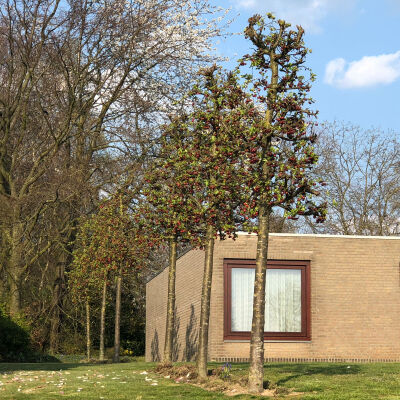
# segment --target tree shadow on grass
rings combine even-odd
[[[0,373],[8,373],[18,371],[54,371],[67,370],[79,367],[86,366],[95,366],[100,364],[69,363],[0,363]]]
[[[282,378],[277,381],[276,384],[279,385],[283,384],[291,380],[299,378],[303,376],[322,375],[328,376],[341,375],[354,375],[358,374],[361,370],[360,366],[352,364],[310,364],[304,363],[306,364],[281,364],[265,365],[265,372],[268,373],[268,369],[275,369],[282,373],[290,373],[291,375]]]

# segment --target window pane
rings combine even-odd
[[[264,331],[271,332],[301,332],[301,270],[297,269],[267,269],[266,290],[266,297],[265,320]]]
[[[267,269],[266,288],[266,297],[265,320],[264,331],[269,332],[301,332],[301,269]],[[255,270],[252,268],[232,268],[231,273],[231,283],[232,281],[231,294],[232,298],[231,305],[231,331],[251,331],[253,297]]]
[[[231,305],[231,312],[232,321],[231,331],[251,331],[254,282],[255,278],[255,270],[252,268],[232,268],[231,273],[232,290],[231,291],[232,300]]]

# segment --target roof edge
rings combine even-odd
[[[291,233],[270,233],[269,236],[276,237],[306,237],[327,238],[350,239],[363,239],[396,240],[400,240],[400,236],[373,236],[351,235],[345,235],[323,234],[313,234]],[[177,258],[178,260],[189,252],[195,248],[190,246],[182,252]],[[256,236],[256,233],[250,233],[241,231],[236,233],[239,236]],[[148,280],[147,280],[146,284],[150,282],[164,271],[169,266],[166,266],[154,276]]]
[[[392,240],[400,240],[400,236],[380,236],[346,235],[323,234],[313,234],[291,233],[270,233],[269,236],[275,236],[280,237],[284,236],[295,237],[305,237],[332,238],[355,239],[371,239]],[[237,232],[237,236],[247,235],[251,235],[255,236],[257,234],[253,233],[241,232]]]
[[[176,261],[177,261],[189,252],[194,249],[193,246],[188,246],[188,247],[177,255],[177,257]],[[169,268],[169,265],[167,265],[155,275],[147,280],[146,283],[146,285],[151,281],[162,273],[162,272],[168,268]]]

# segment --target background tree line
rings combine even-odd
[[[210,59],[211,39],[220,34],[214,10],[206,1],[146,1],[135,2],[111,1],[5,0],[0,3],[0,209],[1,275],[0,298],[12,315],[23,314],[32,322],[32,335],[37,345],[59,351],[60,329],[68,329],[61,336],[67,338],[79,336],[81,318],[70,304],[66,275],[71,265],[79,220],[97,210],[101,199],[123,182],[130,182],[133,186],[139,181],[148,157],[154,152],[159,125],[174,107],[173,99],[188,85],[195,69]],[[143,290],[141,285],[134,295],[133,307],[138,315],[143,315]]]

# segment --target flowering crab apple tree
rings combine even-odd
[[[205,248],[205,259],[200,320],[198,363],[198,372],[201,377],[207,376],[207,352],[211,281],[212,277],[213,251],[215,237],[234,236],[239,221],[237,212],[240,201],[243,166],[239,157],[241,146],[241,136],[249,124],[243,122],[255,111],[250,100],[239,85],[235,73],[223,74],[217,66],[201,69],[198,82],[189,93],[186,99],[190,104],[190,112],[187,116],[174,119],[164,136],[159,161],[153,171],[153,180],[147,182],[152,185],[153,191],[151,202],[160,218],[158,222],[164,232],[173,233],[175,240],[179,237],[188,240],[196,247]],[[174,308],[170,301],[174,296],[174,279],[175,270],[170,263],[169,303],[167,320],[172,317]],[[168,350],[164,356],[167,361]]]
[[[168,242],[169,248],[169,262],[167,310],[165,340],[163,359],[163,363],[171,363],[173,359],[173,340],[175,321],[175,284],[178,241],[189,241],[191,234],[190,227],[192,219],[190,211],[194,206],[190,188],[183,185],[179,178],[184,174],[183,165],[176,162],[181,153],[181,147],[186,145],[188,139],[186,131],[187,116],[180,116],[171,118],[170,123],[164,127],[160,142],[160,147],[157,158],[149,167],[144,177],[142,192],[146,201],[142,206],[141,213],[141,218],[144,224],[143,228],[152,236],[158,238],[158,242]]]
[[[84,292],[87,300],[87,312],[89,312],[90,288],[95,292],[102,288],[100,343],[100,359],[104,359],[104,339],[107,286],[111,275],[116,276],[116,296],[114,362],[119,362],[120,336],[121,286],[123,275],[129,272],[140,270],[147,254],[149,248],[147,239],[140,232],[140,227],[135,224],[135,220],[128,206],[130,196],[118,193],[100,205],[98,213],[86,219],[81,226],[77,236],[79,245],[74,253],[73,268],[69,277],[71,288],[76,294]],[[88,330],[88,348],[90,347],[90,330]],[[90,328],[89,313],[87,319],[87,329]]]
[[[258,234],[255,281],[253,303],[253,312],[250,351],[249,386],[251,392],[261,392],[263,388],[265,290],[270,215],[274,208],[282,208],[287,218],[296,219],[301,215],[313,215],[319,223],[324,221],[326,212],[325,204],[316,204],[313,199],[318,195],[318,186],[323,183],[312,178],[311,170],[318,160],[313,147],[316,137],[312,132],[312,123],[317,113],[308,107],[312,102],[309,92],[314,76],[305,66],[306,56],[309,51],[305,46],[303,40],[304,30],[299,26],[294,30],[283,20],[276,21],[271,13],[265,19],[258,15],[251,17],[245,32],[245,37],[252,42],[254,49],[252,53],[244,56],[241,61],[241,65],[249,64],[257,75],[248,77],[249,87],[261,117],[255,118],[250,135],[247,139],[247,180],[246,185],[248,198],[241,207],[241,213],[248,221],[257,220],[257,224],[254,229],[250,223],[246,224],[249,230],[256,230]],[[303,76],[303,72],[310,72],[308,80]]]
[[[234,235],[237,224],[239,197],[241,192],[240,143],[240,133],[246,129],[245,120],[252,103],[241,89],[235,74],[224,74],[215,66],[200,70],[200,78],[185,100],[190,102],[190,112],[183,116],[173,118],[163,135],[159,157],[146,179],[146,195],[155,215],[154,224],[159,229],[163,238],[169,238],[171,251],[170,260],[166,343],[163,361],[171,361],[173,320],[174,316],[176,245],[177,240],[186,240],[196,247],[200,247],[206,250],[200,321],[198,367],[200,376],[207,376],[207,346],[214,239],[218,234],[222,238]]]
[[[90,322],[91,318],[90,313],[90,299],[97,294],[97,285],[98,281],[92,273],[91,268],[92,253],[91,242],[91,221],[88,219],[80,224],[76,240],[77,246],[73,255],[73,261],[68,276],[68,283],[72,297],[73,302],[76,304],[80,304],[81,299],[84,298],[85,302],[86,320],[86,351],[87,359],[90,360],[91,356],[91,337]]]
[[[191,98],[193,102],[193,110],[189,124],[190,135],[192,139],[189,147],[185,149],[185,176],[181,177],[184,184],[193,187],[197,206],[191,212],[195,219],[196,238],[201,246],[205,248],[205,257],[202,287],[197,368],[198,376],[205,379],[207,372],[208,335],[213,264],[214,239],[217,235],[223,240],[226,235],[235,237],[236,232],[242,221],[237,211],[242,202],[243,182],[246,176],[242,154],[243,150],[243,141],[253,116],[256,112],[252,100],[243,90],[238,82],[238,71],[225,73],[215,66],[200,70],[201,79],[191,92]]]

